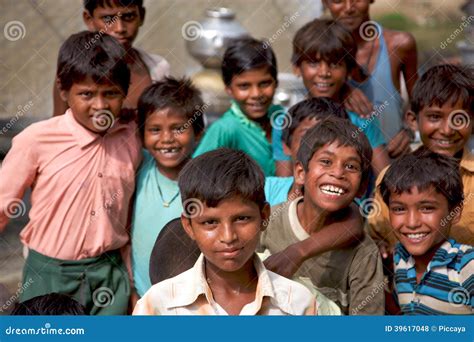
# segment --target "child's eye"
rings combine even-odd
[[[270,81],[265,81],[261,83],[260,84],[261,87],[268,87],[272,85],[273,83],[273,81],[272,81],[268,80]]]
[[[121,16],[122,20],[129,22],[134,21],[137,16],[137,14],[135,13],[126,13]]]
[[[433,212],[435,209],[435,207],[433,206],[423,206],[419,209],[423,212]]]
[[[121,93],[118,91],[106,91],[104,95],[109,98],[114,98],[120,96]]]
[[[148,128],[148,131],[152,133],[156,133],[160,131],[160,128],[158,127],[152,127]]]
[[[330,165],[331,163],[331,161],[327,159],[321,159],[320,162],[321,164],[326,165]]]
[[[184,125],[182,126],[175,127],[171,130],[173,130],[173,132],[178,133],[184,132],[186,129],[186,127]]]
[[[212,226],[217,224],[218,223],[217,220],[213,219],[208,219],[210,220],[206,220],[202,222],[203,225],[208,226]]]
[[[346,167],[348,170],[353,171],[360,171],[360,166],[359,166],[355,164],[347,164]]]
[[[441,119],[441,116],[439,115],[433,114],[431,114],[427,116],[430,121],[437,121]]]
[[[103,16],[102,19],[103,22],[107,24],[110,24],[114,19],[114,17],[110,15],[106,15],[108,16]]]
[[[400,213],[404,212],[404,207],[398,206],[393,206],[395,207],[391,207],[390,210],[395,213],[398,214],[396,213]]]
[[[249,85],[247,84],[239,84],[241,85],[237,85],[238,89],[242,90],[246,90],[249,89]]]
[[[235,221],[246,222],[250,220],[250,216],[239,216],[235,219],[237,220]]]
[[[78,94],[82,97],[89,98],[92,96],[92,92],[88,91],[85,91]]]

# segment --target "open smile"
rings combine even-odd
[[[341,196],[345,194],[348,190],[339,186],[334,185],[330,184],[324,184],[319,187],[322,193],[332,196]]]

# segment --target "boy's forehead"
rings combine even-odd
[[[337,156],[356,159],[360,161],[361,158],[357,150],[354,146],[344,144],[338,140],[333,141],[322,146],[317,150],[316,149],[315,154],[318,153],[323,154],[321,153],[332,154],[337,155]]]
[[[105,2],[101,5],[96,7],[93,14],[99,16],[99,15],[114,14],[121,13],[121,15],[128,13],[139,12],[139,10],[138,6],[134,4],[132,5],[125,6],[120,3],[120,1],[112,1],[114,0]]]
[[[436,201],[449,203],[448,198],[432,184],[426,187],[422,188],[414,184],[409,189],[401,191],[397,191],[397,189],[393,188],[390,189],[390,200],[395,200],[399,201],[406,200],[412,200],[418,202],[423,202],[430,201],[434,202]]]

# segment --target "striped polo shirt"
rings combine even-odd
[[[449,239],[438,249],[418,284],[416,280],[415,260],[399,242],[394,253],[395,273],[395,296],[400,306],[402,313],[408,315],[421,315],[460,314],[465,315],[474,314],[474,247],[456,243],[453,239]]]

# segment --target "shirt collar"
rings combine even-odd
[[[121,123],[118,119],[114,122],[113,126],[109,129],[105,135],[101,135],[93,132],[87,129],[77,122],[73,115],[72,111],[69,107],[64,115],[66,122],[70,131],[76,139],[79,146],[83,148],[88,145],[101,138],[106,138],[117,132],[122,130],[127,129],[127,124]]]
[[[186,284],[192,287],[191,291],[181,291],[166,305],[168,309],[176,307],[181,307],[190,305],[197,301],[198,297],[202,295],[205,296],[207,303],[210,304],[214,302],[213,296],[205,275],[205,259],[203,254],[201,254],[193,267],[189,272],[189,279],[186,279]],[[264,297],[269,297],[271,301],[275,303],[282,310],[289,314],[295,314],[292,309],[290,304],[291,294],[289,290],[285,288],[275,291],[267,269],[266,269],[258,255],[254,254],[254,264],[258,277],[258,281],[256,293],[256,300],[250,304],[256,305],[253,312],[257,313],[261,308]]]
[[[468,147],[466,146],[464,149],[462,159],[461,157],[460,165],[462,168],[470,172],[473,172],[474,174],[474,156],[470,151]]]
[[[231,101],[230,113],[239,120],[242,124],[247,126],[252,127],[260,131],[263,136],[266,136],[266,132],[264,131],[262,127],[252,120],[247,117],[238,104],[235,100]],[[272,104],[269,108],[267,113],[267,117],[271,120],[275,121],[277,119],[273,117],[278,115],[278,113],[282,114],[286,113],[283,107],[279,105]]]
[[[448,239],[441,245],[435,253],[432,259],[427,267],[427,272],[434,268],[444,266],[450,264],[457,256],[459,249],[457,245],[453,239]],[[412,256],[405,248],[401,243],[398,243],[396,247],[395,254],[395,259],[394,259],[397,264],[403,259],[406,268],[410,268],[415,266],[415,262]]]

